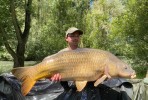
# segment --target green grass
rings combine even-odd
[[[0,74],[5,73],[9,73],[13,67],[13,62],[11,61],[0,61]],[[33,65],[37,63],[36,61],[25,61],[25,66]]]

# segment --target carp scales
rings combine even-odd
[[[12,74],[18,79],[22,82],[22,84],[21,91],[24,96],[28,94],[28,93],[36,82],[38,80],[42,78],[49,78],[58,73],[61,75],[61,81],[75,81],[76,86],[78,91],[81,91],[86,85],[88,81],[95,81],[94,84],[94,86],[96,86],[102,82],[107,78],[115,77],[130,78],[135,78],[136,76],[135,71],[129,66],[124,62],[119,59],[114,55],[111,53],[107,51],[95,49],[82,48],[80,49],[72,50],[60,52],[47,57],[41,62],[33,66],[25,67],[20,67],[12,69]]]

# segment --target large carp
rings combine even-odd
[[[82,49],[66,51],[60,52],[47,57],[40,63],[33,66],[27,67],[21,67],[12,69],[12,73],[20,80],[22,81],[22,86],[21,90],[23,95],[26,95],[31,89],[36,82],[38,80],[42,78],[48,78],[58,73],[60,74],[62,78],[61,81],[75,81],[78,91],[81,91],[85,86],[88,80],[89,81],[97,81],[93,84],[96,86],[102,82],[108,77],[108,78],[113,77],[117,77],[134,78],[136,75],[134,70],[129,66],[125,63],[109,52],[101,50],[95,49],[82,48]]]

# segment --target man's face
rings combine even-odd
[[[80,36],[79,32],[75,32],[71,34],[69,34],[67,35],[66,40],[69,44],[75,45],[79,45],[78,44],[80,40]]]

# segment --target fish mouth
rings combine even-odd
[[[132,75],[131,78],[131,79],[136,78],[136,75]]]
[[[120,71],[119,76],[127,78],[131,78],[132,79],[136,77],[136,73],[135,72],[129,73],[125,73],[121,72]]]
[[[134,71],[131,75],[131,79],[135,78],[136,77],[136,73]]]

